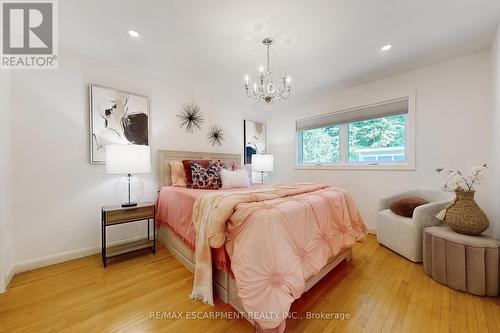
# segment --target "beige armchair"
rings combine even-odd
[[[380,206],[377,215],[377,238],[378,242],[410,260],[416,262],[422,262],[422,256],[423,228],[436,225],[440,222],[434,217],[454,198],[454,194],[435,190],[414,190],[400,193],[389,197],[383,198],[380,202]],[[425,199],[431,203],[417,207],[414,211],[412,218],[407,218],[394,214],[389,208],[391,203],[401,198],[410,196],[415,196]]]

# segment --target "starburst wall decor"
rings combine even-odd
[[[212,145],[218,144],[219,146],[221,145],[224,140],[225,142],[224,133],[222,127],[218,125],[212,125],[209,130],[208,136],[207,137],[209,141]]]
[[[177,116],[180,121],[180,127],[185,127],[186,131],[192,133],[194,128],[201,129],[201,127],[204,122],[204,118],[199,106],[194,103],[187,103],[182,106],[181,112]]]

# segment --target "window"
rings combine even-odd
[[[409,104],[409,98],[403,98],[373,105],[324,115],[317,117],[298,120],[296,124],[297,152],[297,163],[299,167],[308,167],[312,166],[325,167],[403,167],[411,167],[413,160],[411,153],[413,149],[409,134],[412,130],[410,125]]]
[[[301,131],[302,149],[302,163],[334,163],[339,161],[339,126],[329,126],[327,127],[319,128]]]
[[[368,161],[372,162],[405,161],[405,131],[406,115],[398,115],[348,123],[349,149],[349,162],[363,162]]]

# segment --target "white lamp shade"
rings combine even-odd
[[[257,155],[252,155],[252,170],[262,172],[269,172],[273,171],[274,157],[273,155],[267,155],[255,154]]]
[[[106,170],[108,174],[126,174],[149,173],[151,170],[151,166],[150,147],[143,145],[108,145],[105,147],[106,157]]]

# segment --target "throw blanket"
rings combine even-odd
[[[299,183],[278,186],[249,191],[225,193],[210,193],[197,199],[193,208],[193,221],[197,231],[195,261],[195,272],[193,289],[191,297],[213,305],[212,264],[210,247],[219,248],[225,244],[231,259],[239,295],[246,311],[250,313],[260,313],[263,317],[253,318],[264,328],[273,328],[281,324],[288,312],[291,303],[301,295],[305,287],[305,281],[320,271],[326,264],[328,259],[366,236],[366,229],[349,194],[343,190],[322,184]]]

